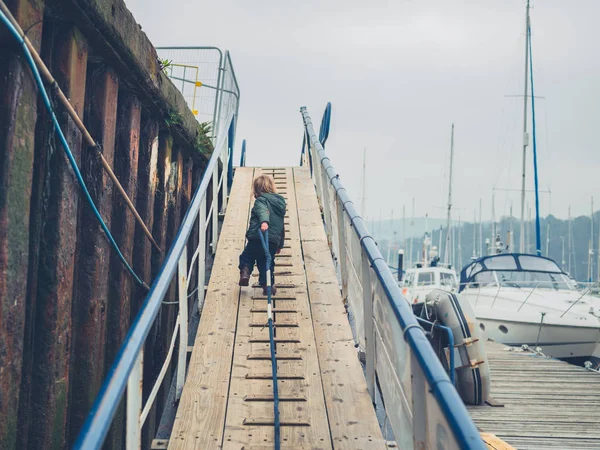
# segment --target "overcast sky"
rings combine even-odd
[[[482,197],[484,218],[491,218],[492,189],[520,189],[523,99],[507,95],[523,95],[525,0],[437,0],[419,1],[307,0],[300,2],[277,0],[223,0],[203,1],[125,0],[137,20],[156,46],[179,45],[213,45],[230,51],[241,89],[241,101],[237,143],[244,137],[248,144],[248,165],[297,165],[303,133],[299,106],[307,106],[317,129],[327,100],[333,105],[330,137],[326,147],[330,157],[356,204],[360,205],[363,148],[367,148],[367,217],[400,217],[403,204],[410,215],[412,197],[416,197],[416,215],[443,216],[447,200],[448,168],[451,123],[455,123],[454,215],[470,221]],[[600,113],[600,0],[533,0],[531,14],[535,92],[536,112],[540,188],[553,191],[551,195],[541,193],[541,213],[566,218],[569,204],[574,215],[589,214],[591,195],[600,203],[600,147],[599,143]],[[512,201],[514,215],[519,217],[520,193],[496,192],[496,215],[508,214]],[[532,154],[529,146],[527,184],[533,190]],[[533,209],[533,194],[527,200]]]

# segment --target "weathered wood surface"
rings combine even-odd
[[[104,362],[106,339],[106,316],[111,248],[96,218],[91,214],[84,214],[85,208],[80,208],[80,223],[78,252],[76,257],[79,262],[75,285],[75,301],[73,307],[73,325],[74,331],[72,381],[72,390],[78,394],[72,397],[73,407],[70,418],[70,428],[73,436],[79,431],[101,385],[104,372]],[[113,70],[98,66],[90,66],[88,89],[85,119],[91,124],[90,129],[94,136],[98,136],[104,158],[112,167],[115,154],[115,141],[117,114],[118,79]],[[102,168],[96,151],[87,148],[82,155],[82,171],[91,195],[107,225],[110,229],[113,197],[112,181]]]
[[[38,255],[34,252],[30,253],[30,202],[32,190],[34,155],[34,132],[38,116],[37,99],[38,95],[19,45],[6,33],[0,35],[0,125],[0,368],[0,443],[5,443],[7,448],[15,448],[18,439],[17,420],[20,401],[28,406],[29,394],[19,396],[21,383],[29,387],[31,376],[27,366],[22,372],[22,364],[30,367],[32,355],[28,348],[31,342],[31,327],[26,327],[26,322],[31,323],[31,309],[26,307],[27,288],[29,259]],[[41,49],[43,2],[32,0],[16,0],[7,3],[18,21],[30,31],[29,38],[36,49]],[[29,417],[22,417],[24,423]]]
[[[219,448],[222,442],[235,334],[240,289],[237,283],[239,276],[237,265],[237,258],[244,247],[246,227],[250,201],[249,193],[254,169],[238,169],[234,181],[231,198],[223,225],[217,254],[207,292],[202,316],[188,370],[187,379],[179,405],[168,449],[204,449]]]
[[[385,448],[379,425],[372,408],[371,400],[358,358],[335,271],[312,181],[307,168],[294,168],[294,179],[301,239],[313,321],[324,391],[334,448],[344,449]]]
[[[579,367],[554,359],[548,359],[530,352],[509,351],[507,346],[492,342],[486,342],[486,349],[491,369],[492,385],[491,396],[504,407],[478,406],[469,406],[468,408],[477,426],[485,432],[492,433],[518,449],[600,449],[600,375]]]
[[[266,298],[257,286],[240,289],[237,285],[237,258],[244,245],[244,235],[252,200],[250,192],[252,176],[262,172],[273,175],[278,182],[278,189],[289,204],[285,221],[287,245],[276,258],[276,268],[285,264],[285,269],[276,269],[277,294],[274,298],[274,317],[280,393],[281,445],[285,449],[381,448],[385,446],[370,400],[360,364],[357,358],[322,225],[313,185],[302,171],[300,180],[295,180],[294,170],[289,168],[237,169],[199,329],[177,418],[169,445],[170,449],[260,449],[273,448],[273,421],[272,382],[267,326],[259,326],[266,323]]]

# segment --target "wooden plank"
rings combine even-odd
[[[527,352],[511,351],[504,345],[488,341],[485,345],[490,366],[492,379],[492,396],[505,405],[501,408],[468,406],[469,411],[478,427],[486,432],[492,433],[507,443],[519,449],[547,448],[568,449],[600,448],[600,395],[595,387],[600,380],[597,374],[558,360],[544,358]]]
[[[250,203],[250,192],[253,175],[253,168],[237,168],[226,215],[223,224],[215,260],[198,331],[188,370],[187,379],[179,405],[169,445],[169,450],[182,449],[216,449],[221,447],[230,379],[230,373],[239,300],[240,289],[237,283],[239,275],[236,261],[244,246],[246,227]]]
[[[386,448],[367,388],[361,365],[358,359],[329,249],[313,184],[307,169],[294,168],[294,178],[300,233],[314,329],[327,409],[334,448],[354,449],[375,448]]]
[[[34,176],[47,171],[39,156],[50,153],[45,145],[35,142],[35,128],[43,129],[44,125],[37,123],[38,117],[42,119],[43,106],[38,110],[38,92],[20,46],[3,30],[0,57],[0,154],[0,363],[2,373],[0,387],[0,441],[5,449],[25,448],[30,420],[29,403],[31,380],[31,343],[35,327],[33,323],[33,303],[28,292],[34,292],[40,222],[37,218],[40,179],[43,184],[43,176]],[[35,0],[18,0],[6,2],[18,23],[28,31],[27,35],[36,49],[40,51],[43,25],[44,2]]]
[[[29,448],[51,449],[66,447],[68,435],[67,430],[69,408],[70,362],[72,346],[72,307],[74,288],[76,241],[79,202],[81,197],[81,190],[63,151],[57,141],[44,172],[48,174],[43,195],[45,206],[42,235],[39,252],[40,256],[35,310],[34,357],[33,366],[29,439]],[[57,25],[54,36],[54,46],[50,69],[65,94],[70,100],[76,112],[82,118],[85,99],[88,47],[85,37],[72,25]],[[77,164],[81,164],[82,136],[72,119],[65,114],[59,114],[59,121]],[[87,213],[92,214],[86,204]]]
[[[80,209],[80,227],[78,237],[78,252],[76,258],[81,269],[77,271],[75,285],[77,301],[74,305],[73,314],[74,339],[72,366],[72,389],[79,394],[72,396],[72,404],[70,410],[70,432],[74,437],[79,432],[104,379],[105,369],[104,364],[106,337],[106,304],[108,296],[110,258],[112,251],[111,247],[95,216],[89,213],[85,207]],[[91,70],[90,81],[87,86],[86,119],[90,133],[98,138],[103,156],[112,168],[115,154],[115,141],[117,118],[118,78],[112,70],[90,65]],[[83,176],[95,204],[109,229],[112,229],[111,218],[113,199],[113,182],[102,167],[96,151],[88,148],[82,155]]]
[[[480,434],[488,449],[493,450],[516,450],[515,447],[508,444],[493,434],[489,433],[484,433],[480,433]]]
[[[295,311],[294,318],[281,317],[279,296],[275,296],[274,303],[276,320],[297,320],[298,328],[276,328],[277,339],[299,340],[299,343],[276,343],[277,352],[283,355],[298,355],[301,359],[278,360],[279,392],[282,397],[306,398],[301,402],[284,402],[280,404],[280,417],[283,423],[307,423],[311,426],[283,426],[281,430],[281,445],[292,448],[331,449],[331,443],[316,352],[316,346],[308,302],[305,277],[303,271],[295,202],[292,195],[288,204],[288,214],[296,225],[291,227],[288,236],[291,256],[287,262],[293,269],[293,274],[278,276],[276,282],[296,285],[293,296],[280,304]],[[273,439],[273,404],[269,402],[248,402],[243,400],[248,396],[267,396],[273,393],[270,362],[269,358],[249,359],[249,355],[266,355],[269,351],[269,344],[265,342],[269,330],[250,326],[250,324],[266,320],[264,296],[252,298],[260,293],[259,288],[245,288],[241,293],[232,377],[223,444],[224,449],[272,447]],[[293,189],[291,169],[286,169],[289,190]],[[283,265],[276,261],[276,267]]]

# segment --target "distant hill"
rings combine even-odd
[[[548,256],[579,281],[588,281],[588,259],[590,236],[590,216],[582,216],[572,219],[573,240],[569,258],[568,222],[550,215],[540,220],[542,256]],[[426,218],[416,218],[411,228],[410,220],[406,219],[406,236],[403,236],[403,223],[402,219],[369,222],[368,227],[376,239],[384,257],[390,254],[389,265],[396,266],[396,253],[399,248],[404,248],[407,261],[409,258],[408,251],[412,237],[413,261],[417,258],[422,246],[423,236],[426,230]],[[455,267],[463,268],[474,254],[479,256],[479,226],[469,222],[462,223],[459,231],[455,221],[454,230],[452,261]],[[497,231],[505,245],[512,221],[513,237],[513,251],[518,251],[520,239],[520,222],[515,218],[504,217],[496,223]],[[594,254],[592,260],[592,281],[598,280],[598,252],[600,221],[600,212],[595,212],[594,217]],[[433,245],[440,245],[440,226],[445,228],[445,219],[431,219],[427,219],[427,227],[432,235]],[[526,222],[526,253],[535,253],[535,222]],[[482,224],[484,254],[486,246],[485,240],[492,237],[492,222],[487,222]],[[443,250],[445,246],[446,233],[444,228],[442,235],[442,246],[441,257],[444,258]],[[474,230],[476,251],[474,253]],[[564,263],[563,260],[563,238],[564,240]]]

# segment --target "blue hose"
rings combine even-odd
[[[280,450],[280,429],[279,406],[278,386],[277,377],[277,366],[274,337],[274,328],[271,309],[272,302],[271,293],[271,257],[268,245],[268,230],[264,230],[264,234],[259,232],[259,234],[262,246],[265,253],[266,267],[266,277],[268,309],[268,321],[270,348],[270,350],[273,383],[274,415],[274,446],[275,450]]]
[[[56,132],[62,145],[66,155],[84,194],[92,210],[111,245],[117,253],[119,258],[127,270],[132,276],[136,282],[148,290],[150,289],[133,270],[123,255],[93,201],[72,153],[58,122],[42,80],[28,48],[24,40],[10,21],[2,11],[0,11],[0,18],[15,38],[21,44],[27,62],[32,72],[34,80],[42,97],[44,104],[50,115]]]

